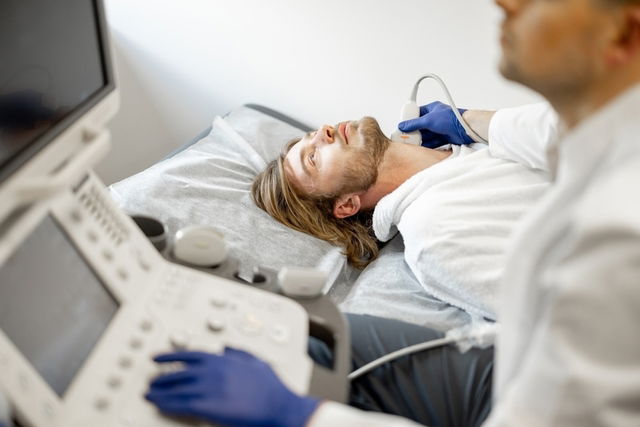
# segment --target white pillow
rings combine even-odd
[[[247,107],[241,107],[223,118],[216,118],[208,135],[187,149],[137,174],[112,185],[111,189],[114,199],[130,214],[145,214],[158,218],[166,224],[171,234],[188,225],[209,225],[224,235],[231,256],[239,260],[243,269],[249,271],[258,266],[277,270],[284,266],[315,266],[331,274],[329,284],[351,284],[359,272],[347,266],[346,259],[339,249],[321,240],[289,228],[277,222],[253,203],[250,194],[251,183],[258,172],[262,170],[268,161],[276,157],[286,141],[302,135],[303,131],[274,118]]]

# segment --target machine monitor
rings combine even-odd
[[[53,2],[38,0],[3,0],[0,4],[0,128],[0,184],[27,162],[115,89],[104,31],[104,18],[100,3],[92,0],[62,0]],[[0,269],[0,327],[16,344],[56,393],[62,395],[74,374],[80,366],[115,312],[117,303],[91,271],[52,217],[48,215]],[[69,309],[72,300],[82,300],[85,304]],[[52,286],[53,282],[67,284],[64,288]]]
[[[3,0],[0,5],[0,184],[8,177],[102,99],[115,89],[104,29],[104,17],[98,1],[90,0]]]

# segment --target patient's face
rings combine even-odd
[[[389,142],[380,129],[376,119],[365,117],[357,121],[342,122],[334,126],[326,125],[316,131],[307,134],[288,151],[285,160],[285,169],[287,176],[300,193],[327,196],[334,196],[367,190],[375,182],[379,166]]]

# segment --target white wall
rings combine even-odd
[[[520,104],[539,99],[534,94],[503,79],[496,71],[499,49],[497,38],[501,13],[491,0],[106,0],[122,101],[120,112],[112,123],[114,150],[97,170],[107,184],[134,173],[151,164],[204,129],[214,117],[246,103],[259,103],[283,112],[313,126],[369,115],[376,117],[387,134],[396,126],[400,107],[407,98],[415,79],[425,72],[435,72],[445,79],[458,105],[462,107],[495,108]],[[419,97],[423,103],[444,98],[435,83],[425,83]]]

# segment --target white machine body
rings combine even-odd
[[[64,2],[64,6],[35,1],[3,2],[2,11],[12,23],[7,28],[7,64],[0,87],[0,97],[18,104],[9,104],[21,117],[6,128],[6,119],[0,126],[0,345],[0,393],[5,396],[15,419],[24,427],[156,427],[185,425],[161,415],[144,397],[150,379],[162,369],[151,358],[159,353],[180,349],[219,352],[226,346],[247,350],[269,363],[287,386],[297,393],[308,392],[314,367],[307,353],[309,317],[303,306],[289,298],[166,261],[129,216],[114,204],[107,189],[91,171],[109,150],[110,138],[106,125],[118,110],[118,95],[111,63],[105,15],[101,0],[89,2]],[[186,257],[217,261],[226,255],[224,248],[199,239],[191,245]],[[47,17],[46,10],[69,9],[63,16]],[[62,52],[55,51],[78,39],[83,41]],[[40,76],[47,75],[49,84],[41,85]],[[45,30],[36,18],[47,24]]]
[[[6,394],[19,421],[26,426],[43,427],[118,426],[155,427],[179,425],[177,421],[164,417],[143,397],[150,379],[160,372],[151,358],[158,353],[183,349],[219,352],[226,346],[247,350],[268,361],[286,385],[299,394],[307,392],[313,365],[307,354],[308,316],[302,306],[288,298],[168,262],[157,251],[128,216],[114,204],[106,188],[89,169],[108,148],[109,135],[99,132],[86,136],[78,125],[61,145],[69,145],[69,151],[57,146],[56,153],[67,152],[70,156],[55,170],[43,168],[52,159],[40,156],[33,161],[34,167],[24,167],[0,187],[0,196],[3,200],[0,224],[0,306],[4,316],[15,315],[15,323],[5,317],[0,328],[0,390]],[[81,357],[75,344],[88,341],[73,336],[74,324],[82,334],[85,321],[94,341]],[[89,315],[97,297],[101,299],[102,314]],[[75,367],[63,367],[69,359],[78,359]],[[65,369],[68,378],[59,379]]]

